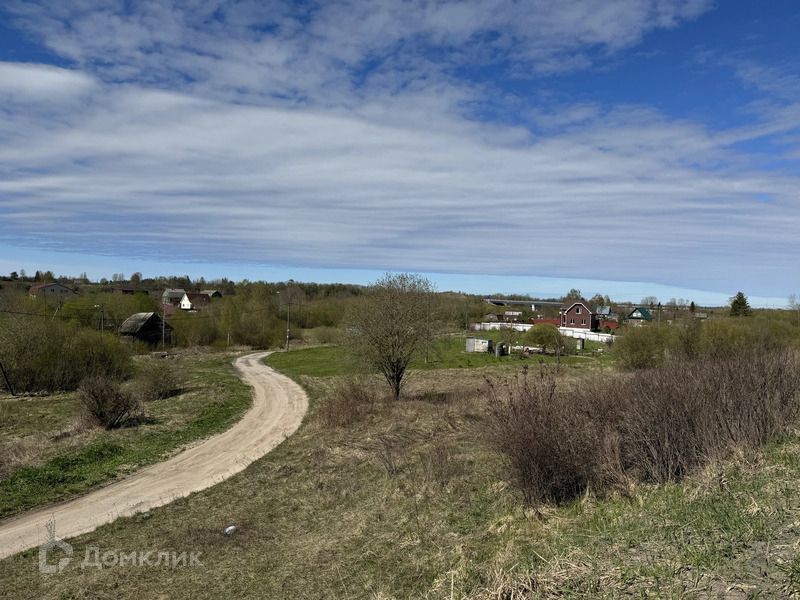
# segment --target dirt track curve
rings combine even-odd
[[[54,518],[57,538],[64,539],[83,534],[123,516],[127,516],[169,503],[175,499],[207,488],[237,473],[273,449],[298,428],[308,408],[308,397],[299,385],[265,365],[263,359],[269,351],[239,357],[234,363],[244,382],[253,387],[254,395],[252,406],[239,422],[226,431],[196,444],[165,461],[142,469],[130,477],[66,502],[37,509],[0,522],[0,559],[39,545],[48,541],[47,522]]]

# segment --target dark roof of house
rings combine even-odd
[[[564,312],[568,311],[577,304],[579,304],[585,307],[589,313],[594,314],[588,303],[584,300],[575,300],[563,305],[562,309]]]
[[[641,314],[641,318],[645,320],[652,320],[652,315],[650,309],[646,307],[635,307],[628,316],[628,318],[640,318],[638,317],[631,317],[632,314],[637,311]]]
[[[63,288],[67,290],[72,293],[75,293],[71,289],[58,282],[49,282],[45,283],[40,283],[31,285],[28,291],[32,294],[37,292],[48,287],[55,286]]]
[[[499,306],[512,306],[516,305],[525,306],[529,306],[536,303],[532,300],[512,300],[492,298],[485,298],[485,302]]]
[[[194,306],[206,306],[210,305],[211,299],[209,295],[203,293],[187,292],[186,296],[192,304]]]
[[[222,297],[222,293],[218,290],[214,290],[208,289],[206,290],[201,290],[200,293],[206,295],[210,297],[215,296]]]
[[[143,327],[148,323],[152,321],[158,324],[159,328],[161,325],[161,318],[157,313],[151,312],[143,312],[141,313],[136,313],[127,318],[120,327],[119,332],[121,334],[134,335],[140,332]],[[165,323],[165,328],[172,329],[168,323]]]

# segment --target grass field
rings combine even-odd
[[[460,369],[472,369],[484,367],[504,367],[517,368],[522,365],[554,364],[556,360],[554,355],[534,355],[524,358],[517,354],[499,357],[486,353],[465,353],[465,339],[463,335],[454,335],[440,338],[431,343],[427,353],[423,352],[411,363],[411,368],[417,370]],[[308,348],[289,353],[275,353],[269,357],[268,363],[291,377],[309,376],[314,377],[323,377],[353,372],[356,368],[348,361],[345,350],[339,346],[330,345]],[[602,367],[610,364],[611,359],[604,345],[589,342],[586,351],[577,354],[560,357],[561,364],[568,367]],[[479,336],[491,339],[498,339],[498,332],[479,332]],[[603,349],[602,354],[594,351],[598,349]]]
[[[82,425],[80,404],[77,393],[35,397],[3,398],[0,402],[0,447],[2,454],[0,477],[0,518],[25,509],[65,499],[132,472],[141,466],[162,460],[189,443],[225,429],[238,420],[250,403],[250,389],[237,378],[231,364],[233,354],[204,354],[179,355],[172,363],[187,376],[186,392],[181,395],[145,404],[148,422],[137,427],[107,431],[101,428]]]
[[[502,374],[506,369],[485,368],[414,371],[406,393],[409,400],[376,404],[363,420],[347,428],[325,428],[312,412],[296,435],[238,475],[210,489],[139,516],[118,521],[74,541],[75,555],[82,558],[88,546],[127,552],[201,552],[202,567],[182,568],[116,566],[82,570],[75,560],[61,574],[44,577],[36,571],[36,550],[0,562],[0,596],[11,598],[372,598],[442,598],[749,597],[780,598],[800,589],[800,437],[791,437],[729,463],[713,465],[678,485],[633,487],[628,494],[599,498],[590,494],[567,505],[525,509],[502,459],[486,441],[482,377]],[[310,375],[313,369],[323,373],[317,349],[272,356],[269,361],[311,386],[320,406],[331,376]],[[232,523],[238,530],[228,538],[221,530]],[[564,377],[581,376],[582,371],[567,371]]]

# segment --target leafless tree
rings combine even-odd
[[[429,280],[418,275],[404,273],[385,275],[371,286],[368,291],[354,303],[348,315],[346,343],[352,355],[363,364],[381,373],[389,384],[395,399],[399,399],[404,378],[411,360],[425,349],[432,327],[431,305],[434,287]]]

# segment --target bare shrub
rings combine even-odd
[[[531,503],[542,501],[562,501],[575,496],[588,486],[594,473],[596,443],[591,422],[585,411],[576,408],[558,393],[557,373],[543,367],[536,375],[530,376],[525,368],[520,374],[500,384],[488,380],[488,406],[491,418],[493,440],[502,453],[508,458],[526,502]]]
[[[494,442],[510,463],[527,502],[562,501],[575,497],[589,487],[600,490],[615,486],[623,487],[631,480],[651,482],[675,481],[711,460],[725,458],[738,449],[754,448],[792,428],[800,415],[800,359],[794,351],[748,352],[728,357],[673,362],[613,379],[580,381],[569,387],[559,385],[553,372],[543,371],[534,378],[524,373],[500,385],[489,383],[489,405]]]
[[[318,417],[323,424],[329,427],[346,427],[362,419],[369,411],[376,402],[376,392],[369,379],[357,376],[345,376],[337,379],[330,388],[318,412]]]
[[[637,470],[640,478],[658,481],[674,480],[709,460],[727,456],[736,448],[756,447],[782,433],[796,421],[800,407],[800,366],[796,352],[744,352],[728,358],[675,363],[633,377],[630,382],[621,433],[627,444],[628,464]]]
[[[130,393],[122,389],[117,381],[102,376],[90,376],[82,381],[79,388],[79,392],[83,408],[85,413],[107,429],[112,429],[137,422],[142,417],[142,409],[140,401]]]
[[[179,370],[164,359],[148,359],[141,366],[132,384],[133,392],[144,402],[155,401],[171,397],[181,393],[185,385],[185,381]]]

